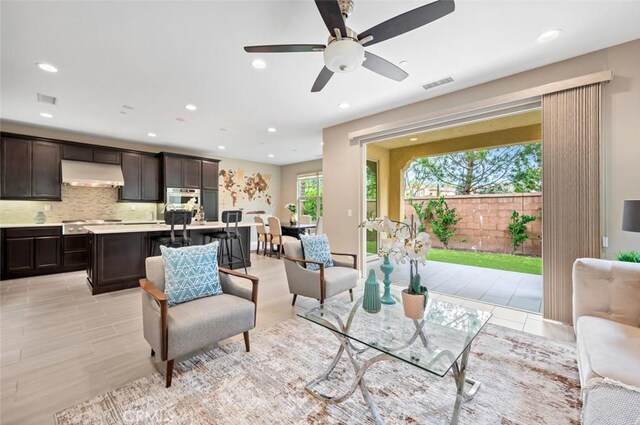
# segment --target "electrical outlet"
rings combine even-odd
[[[607,248],[608,246],[608,238],[607,236],[603,236],[602,239],[602,247]]]
[[[350,209],[347,210],[347,215],[348,217],[352,217],[352,210]]]
[[[46,212],[51,211],[51,205],[49,204],[45,204],[44,207],[44,211]]]
[[[130,211],[134,211],[136,210],[136,206],[135,204],[131,204],[130,207]]]

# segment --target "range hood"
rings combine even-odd
[[[66,160],[62,160],[62,183],[68,185],[74,186],[95,187],[117,187],[124,186],[124,180],[122,171],[120,165],[105,164]]]

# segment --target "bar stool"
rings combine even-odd
[[[191,223],[192,216],[192,212],[180,210],[165,211],[165,223],[171,226],[170,232],[171,232],[169,237],[163,236],[157,236],[151,238],[152,245],[151,256],[155,256],[156,252],[160,246],[175,247],[191,246],[191,240],[188,236],[186,226]],[[182,237],[176,237],[175,232],[175,225],[182,225]]]
[[[205,234],[204,237],[209,239],[209,243],[216,239],[224,243],[224,251],[219,256],[219,264],[222,265],[222,257],[226,254],[230,269],[232,262],[236,259],[241,260],[246,274],[247,273],[246,258],[245,260],[242,238],[238,229],[238,224],[242,219],[242,210],[228,210],[222,212],[221,221],[226,224],[225,229],[220,231]],[[233,255],[233,241],[237,239],[240,249],[240,257]],[[234,224],[234,227],[230,227],[230,224]]]
[[[267,230],[263,218],[260,216],[254,216],[254,222],[258,224],[256,227],[257,235],[257,243],[256,254],[259,254],[260,250],[260,244],[262,241],[263,247],[263,255],[267,256],[266,255],[267,251],[267,245],[270,240],[271,236]]]

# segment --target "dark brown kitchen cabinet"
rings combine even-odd
[[[202,190],[218,190],[218,177],[219,167],[217,162],[202,160]]]
[[[178,188],[183,188],[183,159],[179,157],[169,156],[164,156],[164,177],[165,187]]]
[[[183,159],[183,166],[182,164],[183,172],[183,184],[179,187],[188,188],[201,188],[201,171],[202,161],[195,159]]]
[[[89,162],[93,162],[93,148],[88,146],[70,145],[62,145],[62,159],[68,160],[72,160]]]
[[[121,164],[121,154],[117,150],[109,149],[94,149],[93,154],[93,162],[98,163],[109,164],[113,164],[117,165]]]
[[[67,235],[63,236],[63,265],[66,270],[81,270],[86,267],[87,259],[87,234],[80,234],[78,235]]]
[[[35,270],[50,269],[59,269],[62,265],[61,250],[62,236],[47,236],[45,237],[38,237],[34,238],[35,246],[34,266]]]
[[[2,247],[2,254],[1,279],[10,279],[66,271],[63,267],[62,260],[62,240],[61,227],[53,226],[51,227],[34,227],[2,229],[1,237]]]
[[[2,138],[1,143],[1,148],[2,156],[1,161],[2,170],[1,174],[2,180],[0,197],[4,199],[27,199],[31,198],[31,166],[32,168],[31,157],[32,145],[31,140],[15,138]]]
[[[161,164],[160,159],[152,155],[142,155],[142,188],[141,201],[150,201],[157,202],[162,199],[160,188]]]
[[[1,165],[2,183],[0,197],[4,199],[17,199],[61,200],[60,146],[56,143],[18,138],[10,138],[4,137],[2,141],[2,154]]]
[[[60,148],[59,144],[55,143],[40,141],[32,141],[32,183],[31,192],[32,198],[45,199],[43,198],[54,199],[61,199],[61,161]]]
[[[119,200],[140,201],[142,194],[142,158],[140,154],[134,153],[122,153],[121,159],[122,165],[121,163],[124,180],[124,186],[120,188],[119,195]]]
[[[124,201],[147,201],[156,202],[160,200],[160,163],[159,159],[152,155],[148,155],[137,153],[133,153],[123,152],[121,156],[123,176],[124,178],[124,187],[120,188],[119,195],[119,200]]]
[[[205,213],[205,221],[218,221],[218,190],[202,190],[201,195],[201,205],[203,206]]]

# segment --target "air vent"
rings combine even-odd
[[[55,106],[57,102],[57,98],[52,96],[46,95],[41,93],[37,93],[37,101],[40,102],[50,104]]]
[[[426,90],[427,90],[440,86],[450,83],[454,81],[452,77],[447,77],[439,80],[424,84],[422,87]]]

